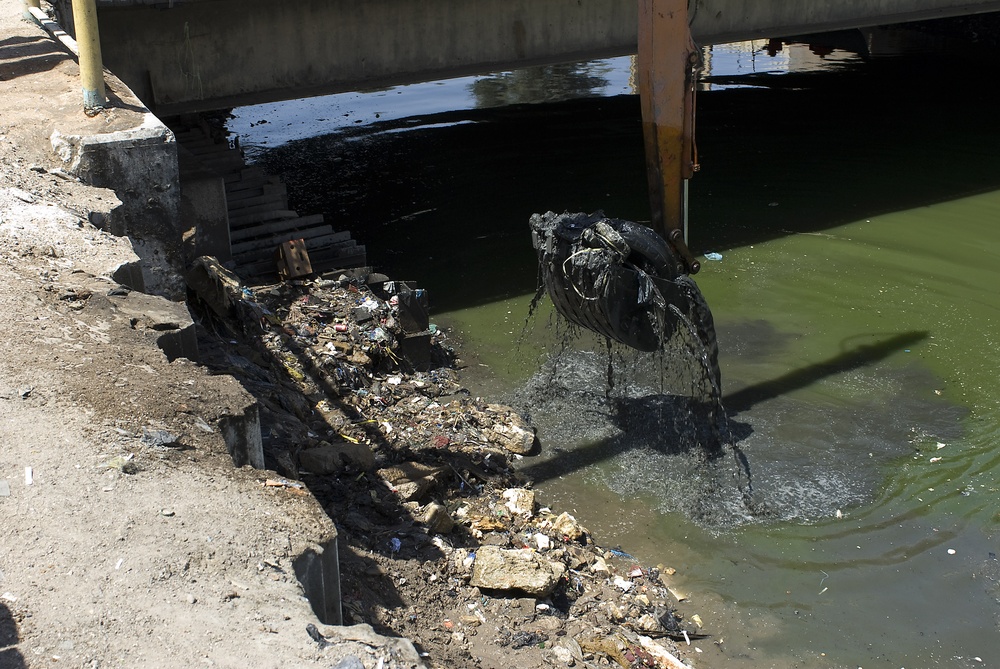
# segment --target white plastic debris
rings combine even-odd
[[[547,551],[551,546],[551,542],[550,538],[546,535],[541,533],[537,533],[533,536],[537,547],[540,552]]]

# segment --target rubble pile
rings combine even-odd
[[[298,494],[301,480],[334,520],[340,533],[343,618],[346,623],[366,622],[382,633],[406,636],[417,644],[431,666],[465,667],[560,666],[683,667],[678,657],[692,654],[699,627],[684,626],[671,605],[679,600],[663,581],[666,567],[646,568],[621,550],[602,548],[574,517],[541,506],[510,464],[538,449],[534,430],[511,408],[472,397],[459,383],[460,361],[447,333],[428,322],[426,297],[417,288],[362,269],[250,288],[210,258],[201,258],[187,280],[202,307],[202,361],[237,378],[259,399],[267,463],[288,479],[288,485],[272,485],[273,494]]]

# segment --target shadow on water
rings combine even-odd
[[[874,364],[896,352],[906,349],[925,339],[930,335],[928,331],[915,331],[900,334],[872,344],[862,345],[821,362],[798,369],[776,378],[746,387],[724,396],[723,402],[731,417],[750,409],[757,404],[811,385],[827,377]]]

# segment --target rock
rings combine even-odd
[[[358,657],[354,656],[347,656],[339,661],[337,664],[332,666],[331,669],[364,669],[364,665]]]
[[[394,466],[378,470],[378,475],[385,481],[390,484],[401,500],[405,502],[420,499],[437,483],[437,478],[447,470],[443,467],[436,467],[414,462],[405,462]]]
[[[552,650],[553,654],[558,661],[569,666],[573,666],[575,663],[575,659],[571,650],[561,646],[555,646]]]
[[[447,469],[444,467],[437,467],[415,462],[405,462],[396,465],[378,470],[378,475],[387,482],[395,486],[402,483],[416,481],[425,478],[435,479]]]
[[[564,624],[562,620],[552,615],[539,616],[535,621],[523,625],[525,630],[535,632],[556,632],[562,628]]]
[[[553,522],[552,527],[552,532],[571,541],[577,541],[584,537],[587,532],[576,520],[572,515],[565,512],[557,517]]]
[[[644,613],[638,618],[631,622],[631,626],[636,631],[648,635],[655,634],[660,635],[665,631],[664,627],[660,620],[654,615],[650,613]]]
[[[591,566],[591,572],[598,573],[609,574],[610,571],[603,557],[597,556]]]
[[[533,491],[522,488],[513,488],[505,490],[501,496],[506,500],[505,505],[511,512],[512,514],[519,515],[529,518],[533,515],[535,503],[535,497]]]
[[[428,504],[425,508],[422,521],[431,532],[443,534],[451,531],[455,524],[445,506],[436,502]]]
[[[420,499],[430,490],[434,483],[434,480],[430,478],[423,478],[416,481],[408,481],[395,485],[393,489],[403,502]]]
[[[564,565],[544,559],[530,549],[504,549],[492,546],[483,546],[477,552],[470,584],[477,587],[501,590],[518,590],[537,597],[545,597],[552,592],[565,572]]]
[[[490,441],[512,453],[526,455],[533,451],[535,443],[535,435],[534,430],[515,423],[510,424],[498,423],[485,433]]]
[[[375,465],[375,457],[373,452],[367,444],[346,442],[345,443],[331,444],[305,450],[299,454],[299,462],[302,468],[315,474],[330,474],[342,471],[348,464],[353,465],[361,469],[369,469]]]

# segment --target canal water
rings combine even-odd
[[[284,175],[299,213],[320,213],[367,245],[371,264],[395,277],[415,280],[429,291],[434,321],[453,334],[474,392],[522,406],[538,425],[542,453],[519,464],[552,506],[572,511],[604,544],[620,547],[645,565],[670,567],[681,613],[698,616],[708,636],[693,643],[696,666],[737,668],[846,667],[1000,667],[1000,450],[1000,294],[1000,141],[993,90],[995,64],[917,52],[898,57],[870,57],[793,45],[772,54],[763,42],[711,48],[698,102],[698,149],[702,168],[690,185],[690,245],[704,267],[695,278],[715,314],[724,396],[735,446],[718,459],[674,447],[672,423],[685,382],[651,373],[656,361],[613,350],[619,385],[608,399],[606,349],[591,337],[567,329],[545,304],[528,318],[538,272],[527,223],[532,212],[604,210],[610,217],[648,219],[638,99],[632,94],[628,57],[237,109],[230,125],[251,158]]]

